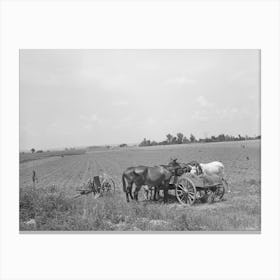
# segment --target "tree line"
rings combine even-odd
[[[162,141],[157,142],[153,140],[152,142],[151,140],[144,138],[143,141],[138,145],[141,146],[145,146],[166,145],[178,144],[199,143],[217,142],[234,141],[239,141],[248,140],[261,139],[261,135],[254,137],[249,137],[248,135],[244,136],[239,135],[237,136],[233,136],[229,135],[221,134],[217,136],[213,136],[204,138],[200,138],[198,139],[192,134],[191,133],[189,138],[185,136],[184,135],[184,134],[179,132],[175,136],[171,134],[170,133],[166,135],[166,139]]]

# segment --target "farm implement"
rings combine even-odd
[[[88,182],[83,184],[82,187],[77,188],[76,190],[78,193],[73,198],[75,199],[82,196],[83,195],[87,195],[91,193],[93,194],[94,198],[98,198],[108,193],[115,193],[115,184],[114,180],[110,177],[108,175],[104,174],[105,175],[99,175],[89,179]]]

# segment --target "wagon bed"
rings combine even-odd
[[[178,177],[171,178],[170,185],[170,189],[175,189],[175,193],[178,201],[182,204],[188,204],[192,205],[196,200],[213,202],[215,200],[221,200],[224,195],[225,191],[225,181],[220,177],[216,175],[209,176],[207,175],[200,175],[198,176],[190,173],[186,173]]]
[[[212,176],[206,175],[195,175],[190,173],[186,173],[186,177],[190,178],[196,187],[197,188],[205,188],[214,187],[222,184],[222,178],[216,175],[210,175]]]

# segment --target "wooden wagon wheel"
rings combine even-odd
[[[196,198],[196,188],[192,181],[187,177],[180,177],[176,185],[175,190],[176,196],[178,200],[181,204],[187,204],[191,205],[195,202]]]
[[[113,179],[109,178],[105,178],[102,182],[101,186],[102,192],[107,193],[105,192],[110,192],[115,193],[115,181],[114,183]]]
[[[223,197],[225,193],[225,184],[223,181],[222,185],[217,186],[216,191],[214,193],[214,199],[221,200]]]
[[[206,202],[209,195],[207,189],[201,189],[198,191],[200,196],[199,199],[202,203],[205,203]]]

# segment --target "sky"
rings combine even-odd
[[[223,133],[235,136],[239,134],[252,136],[260,134],[260,52],[256,50],[20,50],[20,150],[44,149],[127,143],[139,143],[145,138],[157,141],[165,140],[168,133],[175,134],[181,132],[188,137],[192,133],[198,138],[209,137]]]

